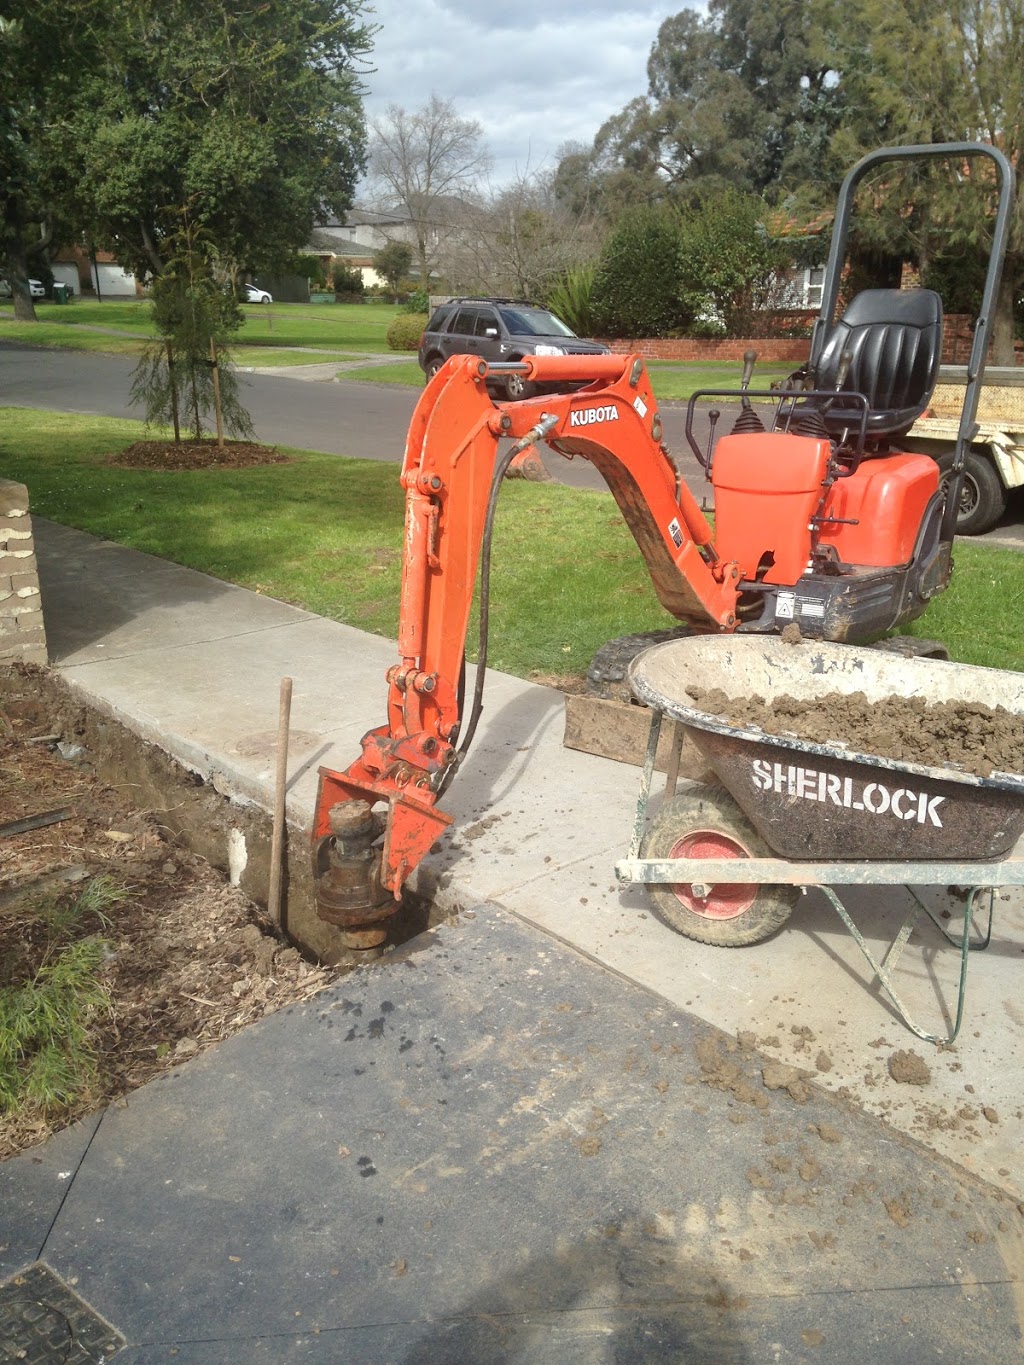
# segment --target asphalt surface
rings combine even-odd
[[[307,383],[295,369],[283,374],[240,373],[241,399],[252,419],[259,441],[296,446],[339,455],[398,463],[403,455],[409,421],[420,390],[369,382],[331,382],[322,376],[344,367],[310,366],[322,377]],[[140,408],[130,403],[131,376],[136,362],[131,358],[28,348],[0,343],[0,405],[23,406],[139,420]],[[685,405],[669,404],[662,411],[667,443],[680,462],[686,481],[699,500],[711,491],[685,440]],[[542,455],[551,475],[566,485],[604,491],[607,485],[584,460],[568,461],[545,448]]]
[[[242,401],[252,417],[258,439],[267,443],[298,446],[344,456],[392,462],[402,459],[410,416],[420,391],[374,382],[332,382],[324,376],[345,367],[340,365],[308,367],[319,378],[311,383],[296,369],[274,374],[244,372],[239,375]],[[128,400],[135,361],[131,358],[31,348],[0,342],[0,404],[93,414],[139,420],[140,410]],[[711,489],[685,438],[686,404],[668,401],[661,408],[666,440],[689,488],[701,505],[712,506]],[[583,460],[568,461],[546,448],[540,453],[551,477],[568,486],[605,491],[604,480]],[[997,546],[1024,550],[1024,496],[1018,491],[999,525],[977,540]],[[699,445],[705,447],[708,429],[706,414],[698,412],[694,428]],[[728,430],[734,411],[723,406],[719,430]]]

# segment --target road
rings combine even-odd
[[[258,439],[267,443],[298,446],[345,456],[392,462],[401,461],[410,416],[420,392],[391,384],[307,382],[293,372],[286,374],[241,373],[241,398],[253,420]],[[0,406],[20,406],[137,419],[141,411],[129,402],[134,359],[20,346],[0,342]],[[684,437],[685,404],[668,402],[662,409],[666,443],[682,467],[686,482],[698,500],[711,502],[710,488]],[[551,473],[559,482],[576,487],[603,489],[606,485],[585,460],[567,461],[548,450],[541,452]],[[1001,524],[975,540],[1024,551],[1024,501],[1018,493]],[[724,408],[719,430],[728,430],[732,418]],[[706,421],[700,422],[698,438],[705,443]]]
[[[401,461],[409,420],[420,391],[389,384],[305,382],[296,375],[240,373],[240,398],[253,420],[258,439],[266,443],[298,446],[340,455],[384,461]],[[0,343],[0,405],[42,408],[139,420],[142,411],[129,403],[133,358],[26,348]],[[685,407],[671,404],[662,411],[668,445],[682,460],[686,481],[699,499],[710,492],[702,471],[684,442]],[[545,461],[558,481],[572,486],[605,489],[603,479],[583,460],[568,461],[545,450]]]

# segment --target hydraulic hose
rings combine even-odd
[[[504,477],[511,462],[526,449],[544,439],[557,424],[557,415],[546,415],[497,460],[494,468],[481,541],[480,587],[479,596],[479,643],[474,690],[469,717],[459,743],[456,762],[447,769],[439,789],[439,794],[443,793],[470,746],[482,711],[482,701],[486,670],[489,630],[490,569],[494,518]]]

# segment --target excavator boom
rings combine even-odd
[[[411,420],[401,475],[406,501],[397,663],[388,672],[387,722],[363,736],[361,755],[343,772],[321,767],[313,838],[320,913],[353,932],[377,936],[365,926],[387,917],[408,876],[451,820],[435,806],[460,759],[466,636],[482,548],[487,546],[494,503],[509,457],[541,440],[566,458],[585,457],[602,474],[646,562],[656,594],[668,613],[705,631],[734,629],[739,566],[718,560],[707,521],[662,442],[661,420],[640,356],[586,355],[532,358],[518,363],[532,382],[582,386],[523,402],[494,404],[485,381],[494,368],[469,355],[451,359],[428,383]],[[350,861],[358,856],[361,870],[373,868],[365,897]],[[388,807],[383,820],[366,812],[383,803]],[[378,859],[374,847],[383,828],[384,840]]]

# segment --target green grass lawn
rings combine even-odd
[[[700,364],[687,362],[649,362],[647,366],[656,397],[661,401],[687,400],[695,390],[706,388],[738,388],[743,365],[727,362],[712,362]],[[421,387],[424,381],[423,373],[415,359],[385,367],[347,370],[338,376],[341,380],[354,382],[369,381]],[[767,388],[773,380],[785,378],[794,367],[766,367],[755,372],[756,386]]]
[[[399,309],[391,304],[335,305],[275,304],[242,306],[245,320],[235,339],[235,350],[260,347],[291,348],[311,346],[344,355],[387,353],[386,331]],[[144,338],[154,334],[147,300],[109,302],[76,299],[68,305],[36,304],[37,323],[14,322],[13,306],[0,307],[0,338],[15,339],[31,344],[114,353],[138,353],[144,344]]]
[[[397,629],[404,503],[396,465],[293,450],[290,464],[249,469],[172,472],[119,469],[106,460],[145,433],[142,423],[20,409],[0,409],[0,475],[28,484],[34,513],[162,557],[392,639]],[[519,676],[579,677],[604,641],[624,634],[673,624],[656,599],[641,558],[610,494],[512,480],[503,488],[493,547],[491,665]],[[912,628],[915,634],[943,639],[958,661],[1024,670],[1024,554],[959,542],[953,585]]]
[[[338,378],[343,381],[386,383],[400,386],[422,388],[424,384],[424,373],[415,359],[396,361],[387,365],[374,366],[343,371],[339,373]]]
[[[655,393],[661,400],[688,400],[694,391],[701,389],[739,388],[743,367],[741,362],[718,361],[714,362],[687,362],[649,361],[647,365]],[[750,388],[767,390],[772,383],[784,379],[796,368],[795,364],[766,364],[756,366]]]

